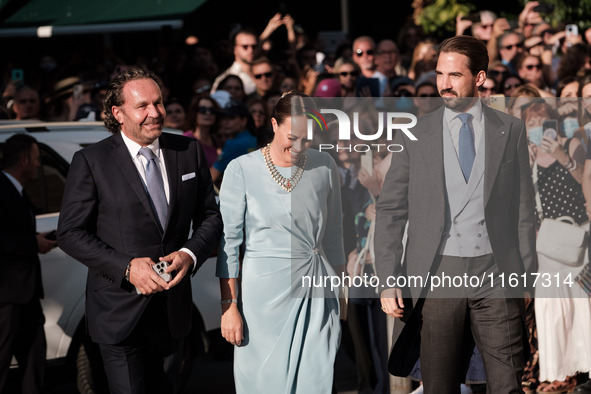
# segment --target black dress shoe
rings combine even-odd
[[[576,386],[573,392],[575,393],[582,394],[591,394],[591,380],[588,380],[586,383]]]

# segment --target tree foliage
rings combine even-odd
[[[415,0],[413,1],[415,23],[421,26],[427,34],[443,37],[450,34],[454,34],[455,30],[455,18],[460,13],[467,15],[472,12],[481,10],[475,7],[473,3],[468,0]],[[573,23],[578,25],[581,32],[585,29],[591,27],[591,0],[540,0],[538,1],[554,5],[554,12],[542,15],[543,19],[556,28],[562,27],[566,24]],[[517,16],[523,7],[527,2],[527,0],[520,0],[521,8],[508,13],[501,4],[490,3],[486,8],[508,18],[509,13],[512,19],[517,19]]]
[[[555,6],[553,14],[543,15],[548,22],[554,27],[558,27],[563,25],[572,23],[578,25],[580,29],[585,29],[591,26],[591,0],[546,0],[544,1]]]
[[[435,0],[422,7],[422,11],[415,8],[415,23],[421,26],[426,33],[437,36],[444,36],[455,32],[455,22],[456,16],[460,13],[467,15],[471,12],[474,6],[460,3],[455,0]]]

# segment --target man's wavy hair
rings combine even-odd
[[[471,36],[456,36],[447,39],[442,42],[439,47],[438,56],[442,53],[458,53],[466,56],[468,61],[467,67],[474,77],[481,71],[485,72],[488,70],[489,58],[487,48],[483,41]]]
[[[159,80],[155,74],[151,71],[135,67],[122,72],[115,77],[113,79],[108,86],[106,94],[103,103],[104,123],[109,132],[115,134],[121,131],[121,126],[113,114],[112,109],[113,106],[120,106],[124,104],[123,89],[126,83],[133,80],[152,79],[160,86]]]

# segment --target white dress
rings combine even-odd
[[[539,363],[539,381],[565,381],[567,376],[572,376],[579,372],[589,372],[591,368],[591,300],[574,279],[588,261],[587,253],[585,251],[585,263],[579,267],[570,267],[538,254],[539,272],[542,276],[538,278],[535,293],[535,314],[538,337]],[[580,187],[565,168],[558,163],[554,163],[547,170],[539,169],[539,189],[545,217],[554,218],[565,215],[571,216],[580,222],[585,220],[583,207],[575,207],[584,203]],[[567,280],[572,280],[572,287],[565,284]],[[557,287],[557,277],[559,282]]]

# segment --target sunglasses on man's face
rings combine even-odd
[[[540,70],[541,69],[541,65],[539,64],[529,64],[524,66],[526,69],[532,71],[530,70],[536,69]]]
[[[254,50],[257,46],[258,45],[250,44],[252,45],[244,44],[238,44],[236,45],[240,47],[244,50],[248,50],[250,48]]]
[[[265,72],[267,73],[255,74],[254,75],[255,79],[260,79],[264,76],[266,78],[271,78],[273,76],[273,72]]]
[[[352,71],[348,72],[344,71],[343,72],[339,72],[339,75],[343,77],[347,77],[349,76],[356,77],[358,76],[358,72],[356,71]]]
[[[507,50],[511,50],[515,47],[516,48],[523,48],[523,43],[516,43],[518,44],[513,44],[504,46],[503,49]]]
[[[199,106],[197,109],[198,113],[205,115],[206,114],[215,114],[215,111],[214,107],[203,106]]]
[[[357,55],[355,56],[361,57],[365,54],[368,56],[373,56],[375,52],[375,51],[371,49],[364,51],[360,49],[357,49],[355,53]]]

